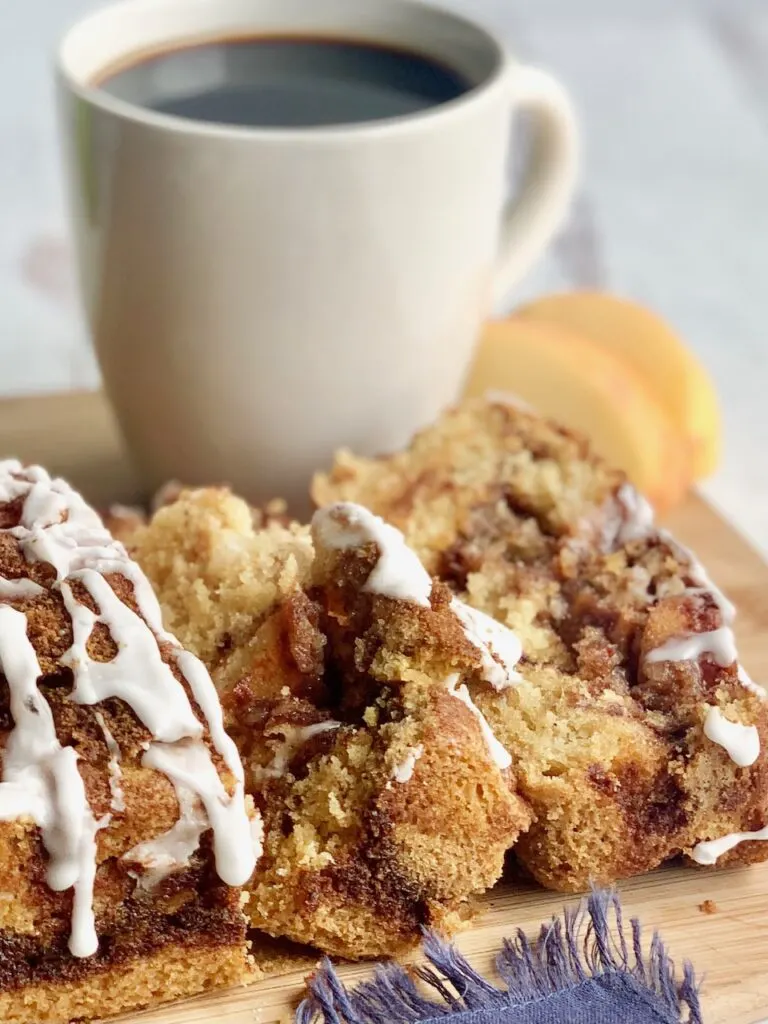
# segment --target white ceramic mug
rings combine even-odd
[[[366,454],[397,447],[457,396],[477,337],[495,296],[512,288],[539,253],[564,215],[575,177],[576,135],[568,96],[548,74],[517,63],[488,31],[450,12],[401,0],[130,0],[89,15],[65,36],[59,54],[60,105],[83,295],[105,386],[148,489],[174,476],[192,484],[225,480],[255,500],[280,494],[291,499],[306,493],[307,479],[342,444]],[[411,115],[321,128],[250,128],[187,120],[128,104],[93,84],[107,68],[143,52],[246,33],[320,35],[373,41],[424,53],[460,71],[473,87],[457,99]],[[511,113],[526,109],[534,126],[531,156],[518,196],[505,204]]]

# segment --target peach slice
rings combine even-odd
[[[660,317],[636,303],[610,295],[596,292],[572,292],[544,297],[514,312],[514,316],[571,330],[589,338],[622,359],[642,376],[683,434],[690,439],[693,474],[697,480],[713,472],[719,460],[721,444],[720,412],[715,390],[709,375],[694,355]]]
[[[589,436],[598,452],[613,464],[623,468],[637,487],[646,494],[658,511],[665,511],[681,499],[691,481],[688,445],[641,375],[619,357],[586,337],[541,323],[514,318],[487,323],[466,386],[466,396],[503,391],[531,406],[539,412]]]

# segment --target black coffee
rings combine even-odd
[[[420,54],[361,42],[300,37],[258,37],[216,41],[151,55],[106,76],[98,85],[112,95],[147,108],[185,118],[231,125],[262,126],[316,126],[371,121],[420,111],[457,98],[472,86],[459,72]]]

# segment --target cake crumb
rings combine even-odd
[[[707,899],[698,905],[699,911],[705,914],[710,915],[717,913],[718,909],[717,905],[712,899]]]
[[[378,724],[379,717],[379,713],[377,708],[373,706],[369,706],[364,712],[363,717],[365,724],[372,728]]]

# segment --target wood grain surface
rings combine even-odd
[[[639,915],[649,933],[658,928],[678,963],[690,958],[703,981],[702,993],[706,1024],[751,1024],[768,1015],[768,863],[754,868],[712,872],[673,867],[620,884],[627,911]],[[52,471],[66,475],[96,503],[137,500],[142,492],[124,457],[117,430],[100,394],[85,392],[0,402],[0,456],[11,455],[45,464]],[[757,681],[768,682],[768,568],[735,530],[694,494],[666,522],[680,540],[695,549],[713,577],[739,608],[736,630],[743,664]],[[306,968],[240,990],[225,992],[123,1019],[125,1024],[269,1024],[288,1021],[300,996]],[[561,909],[567,898],[535,888],[501,884],[483,898],[475,925],[458,939],[458,945],[481,971],[489,971],[502,938],[518,927],[531,931]],[[340,970],[345,980],[355,981],[369,973],[369,966],[346,966]],[[717,912],[705,915],[698,907],[705,900],[715,901]]]

